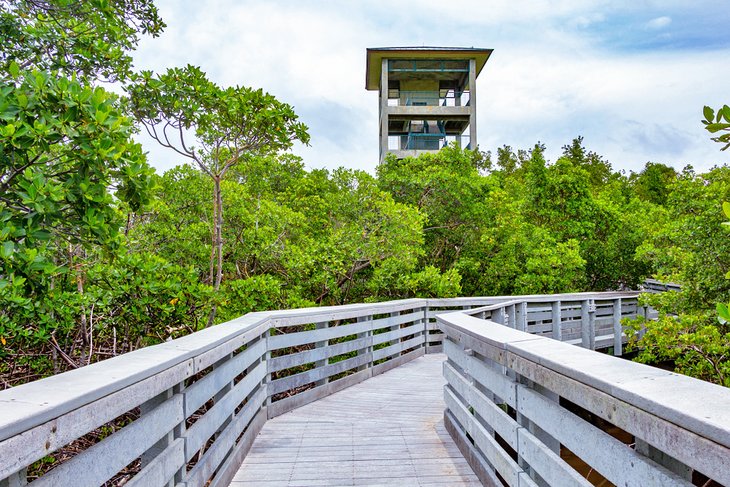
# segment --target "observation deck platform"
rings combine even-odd
[[[265,424],[232,482],[231,487],[255,486],[346,486],[377,485],[417,486],[477,486],[481,484],[447,432],[443,420],[444,409],[443,388],[446,382],[441,373],[445,354],[429,354],[418,358],[383,374],[272,419]]]

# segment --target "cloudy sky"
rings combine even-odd
[[[346,166],[373,172],[378,160],[378,93],[364,90],[366,47],[407,46],[452,46],[494,48],[494,52],[478,80],[478,139],[480,149],[495,152],[498,147],[529,148],[539,141],[547,145],[548,160],[555,161],[564,145],[581,134],[587,147],[608,159],[616,169],[640,170],[647,161],[705,169],[715,164],[730,162],[730,154],[719,152],[719,145],[710,141],[700,122],[703,105],[719,106],[730,101],[730,6],[727,1],[683,0],[642,1],[514,0],[409,1],[243,0],[157,0],[157,4],[168,27],[160,38],[143,40],[135,55],[136,68],[158,70],[189,64],[198,65],[218,84],[260,87],[295,107],[300,118],[310,127],[311,145],[294,149],[309,168]],[[153,141],[141,139],[153,165],[162,171],[182,162],[174,153],[157,147]]]

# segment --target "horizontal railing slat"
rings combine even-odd
[[[174,426],[183,421],[182,396],[178,393],[147,414],[98,443],[79,453],[75,456],[29,484],[34,487],[72,485],[76,487],[96,487],[105,482],[117,472],[137,458],[171,430]]]
[[[236,407],[250,394],[256,389],[258,385],[266,376],[266,364],[262,361],[228,392],[210,409],[191,426],[185,433],[186,442],[185,447],[185,457],[188,462],[194,455],[231,415]]]
[[[236,440],[239,436],[250,424],[254,417],[261,409],[266,399],[266,391],[260,388],[249,400],[241,411],[237,413],[231,422],[224,430],[209,449],[204,453],[202,457],[188,473],[186,480],[186,487],[204,486],[205,483],[225,459],[230,450],[235,444]]]
[[[263,358],[266,353],[266,344],[265,340],[260,340],[252,345],[251,347],[230,359],[204,377],[187,388],[185,394],[185,409],[187,416],[197,410],[218,392],[257,360]]]
[[[269,394],[273,395],[281,392],[300,387],[363,365],[372,361],[372,355],[368,353],[360,355],[316,368],[311,370],[288,376],[280,379],[272,380],[269,385]]]
[[[184,438],[178,438],[161,453],[155,457],[152,461],[126,483],[124,487],[136,487],[163,486],[167,484],[184,463]]]

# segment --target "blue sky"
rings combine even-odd
[[[548,159],[554,161],[573,138],[582,134],[586,147],[602,155],[617,169],[639,171],[647,161],[704,169],[730,160],[708,136],[700,123],[702,106],[730,104],[730,6],[727,1],[495,1],[463,0],[459,2],[416,1],[258,1],[222,0],[214,2],[168,0],[156,2],[168,27],[159,39],[144,39],[134,57],[137,68],[159,70],[188,63],[200,66],[218,84],[260,87],[291,105],[310,128],[311,146],[293,148],[309,168],[346,166],[373,172],[378,160],[377,93],[364,90],[366,47],[433,45],[494,48],[494,53],[477,80],[479,149],[493,151],[505,144],[517,149],[532,147],[538,140],[546,145]],[[162,171],[182,162],[174,154],[139,136],[154,166]]]

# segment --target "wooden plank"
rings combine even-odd
[[[425,342],[423,335],[419,335],[408,340],[401,342],[373,351],[372,356],[372,361],[380,360],[391,356],[396,355],[405,350],[423,345]]]
[[[510,445],[513,449],[517,450],[518,446],[517,431],[521,427],[504,411],[488,397],[470,385],[466,378],[459,374],[457,370],[447,363],[445,363],[443,373],[450,387],[466,401],[465,405],[470,407],[479,414],[482,419]]]
[[[257,416],[262,425],[261,417],[265,422],[266,412],[261,408],[265,404],[266,392],[260,388],[251,398],[241,411],[235,415],[234,419],[216,439],[212,445],[188,473],[186,480],[186,487],[203,486],[216,471],[229,454],[241,433],[248,427],[249,431],[260,429],[261,425],[257,424],[255,420]]]
[[[520,384],[518,388],[518,411],[560,442],[615,485],[636,486],[655,485],[691,487],[691,483],[649,460],[608,434],[561,407],[556,403]]]
[[[383,314],[399,311],[405,311],[412,310],[426,306],[428,302],[424,299],[410,299],[406,300],[394,301],[380,303],[372,303],[325,307],[320,307],[291,310],[281,310],[272,314],[272,321],[274,326],[291,326],[329,321],[353,319],[364,316]]]
[[[414,335],[423,331],[423,325],[419,324],[415,324],[404,328],[397,329],[383,333],[373,335],[372,339],[373,341],[373,345],[375,345],[400,339],[400,338],[411,335]]]
[[[267,413],[265,409],[260,411],[253,419],[250,424],[248,429],[243,436],[238,442],[231,453],[227,458],[216,474],[209,487],[227,487],[231,482],[246,455],[250,450],[256,438],[266,421]]]
[[[446,429],[462,454],[474,471],[483,486],[488,487],[502,487],[503,485],[499,478],[495,475],[494,471],[480,452],[473,445],[451,413],[448,409],[444,411],[444,421]]]
[[[346,371],[358,367],[371,361],[373,355],[369,354],[359,355],[354,357],[296,374],[271,381],[268,385],[268,390],[270,395],[276,394],[296,388]]]
[[[331,339],[339,338],[350,335],[354,335],[372,330],[373,325],[372,321],[360,322],[331,327],[270,336],[268,340],[269,349],[273,351],[278,349],[303,345]]]
[[[164,486],[172,479],[176,472],[185,466],[184,451],[184,439],[178,438],[138,473],[125,484],[126,487]]]
[[[547,485],[564,487],[589,487],[593,485],[585,479],[574,469],[563,460],[554,452],[540,441],[537,437],[532,434],[525,428],[520,428],[517,432],[517,445],[515,449],[518,453],[519,457],[523,459],[534,469],[547,484]]]
[[[256,361],[261,359],[266,354],[266,341],[260,340],[249,348],[235,356],[210,372],[205,376],[185,389],[185,411],[186,417],[192,414],[216,394],[220,391]]]
[[[220,360],[227,355],[234,352],[243,346],[254,340],[268,333],[270,326],[270,322],[266,320],[257,325],[248,328],[242,331],[231,339],[217,346],[206,352],[201,353],[196,356],[194,360],[195,366],[195,373],[199,373]]]
[[[365,348],[370,345],[370,338],[367,337],[329,345],[314,349],[282,356],[278,357],[273,357],[268,360],[268,368],[269,372],[275,372],[305,364],[312,363],[339,355]]]
[[[177,384],[192,374],[193,367],[192,360],[188,360],[151,377],[140,381],[125,388],[29,430],[0,442],[0,456],[3,460],[0,464],[0,478],[4,478],[76,439],[106,423]],[[22,408],[22,402],[15,407]]]
[[[360,382],[372,376],[372,369],[367,369],[344,377],[315,388],[307,390],[295,395],[272,403],[267,407],[269,419],[273,418],[291,410],[302,406],[337,392]]]
[[[393,369],[424,355],[425,353],[425,348],[420,348],[391,359],[387,361],[373,366],[372,371],[372,377]]]
[[[210,409],[184,432],[185,442],[185,458],[188,462],[211,436],[217,432],[220,427],[230,416],[238,405],[248,396],[259,387],[266,374],[266,364],[262,361],[249,374],[240,381]]]
[[[613,314],[614,350],[614,356],[622,356],[622,340],[623,332],[621,324],[621,299],[619,298],[613,301]]]
[[[510,487],[518,487],[518,474],[523,471],[511,457],[506,453],[492,436],[486,431],[482,425],[475,421],[474,417],[463,403],[462,404],[448,387],[444,389],[444,400],[449,411],[467,434],[471,437],[481,453],[494,468]]]
[[[514,381],[506,376],[489,367],[482,361],[472,356],[466,355],[463,349],[447,339],[444,343],[444,349],[450,361],[454,363],[474,380],[495,394],[507,404],[514,408],[516,405],[516,385]],[[444,368],[449,364],[446,362]]]
[[[149,413],[80,453],[29,484],[34,487],[72,485],[76,487],[95,487],[102,484],[152,446],[184,419],[182,410],[183,402],[181,394],[177,394]]]
[[[562,339],[562,330],[561,321],[562,323],[561,308],[560,301],[556,301],[552,303],[551,319],[552,329],[552,338],[561,341]]]

